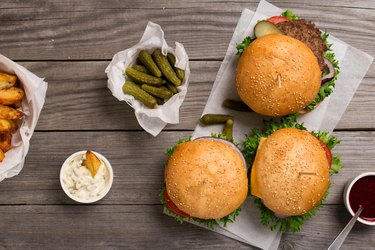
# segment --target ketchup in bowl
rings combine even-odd
[[[360,205],[364,208],[360,216],[361,219],[371,222],[375,222],[375,175],[368,175],[363,177],[362,177],[355,182],[351,188],[349,194],[349,202],[350,206],[354,213],[358,210]]]

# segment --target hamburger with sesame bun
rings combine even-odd
[[[236,71],[236,89],[241,100],[254,111],[262,115],[274,117],[280,117],[296,113],[303,114],[312,110],[327,96],[332,93],[339,69],[330,45],[327,41],[328,34],[322,33],[313,23],[299,18],[290,11],[286,11],[280,16],[276,16],[258,22],[254,29],[255,38],[246,37],[243,42],[237,45],[237,53],[240,57]]]
[[[327,195],[330,182],[330,174],[337,173],[342,166],[339,157],[331,154],[331,150],[339,141],[326,132],[309,132],[300,124],[296,123],[296,115],[277,121],[273,120],[266,122],[266,131],[253,130],[253,135],[246,138],[243,151],[245,157],[251,169],[250,185],[251,195],[255,197],[256,204],[261,210],[261,221],[272,228],[282,231],[299,231],[305,220],[314,215],[316,210],[321,206]]]
[[[248,190],[248,183],[246,163],[240,150],[232,143],[224,139],[212,137],[202,137],[194,140],[182,140],[175,146],[168,150],[169,158],[165,167],[165,187],[160,195],[162,204],[164,204],[166,212],[174,217],[181,222],[184,220],[192,220],[203,224],[211,228],[221,222],[224,226],[229,222],[233,222],[247,196]]]

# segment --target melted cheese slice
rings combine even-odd
[[[251,173],[250,181],[251,183],[251,195],[261,198],[261,191],[260,193],[257,177],[257,167],[259,160],[260,151],[264,142],[265,142],[267,138],[262,137],[259,142],[256,155],[252,166]]]

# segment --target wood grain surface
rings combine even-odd
[[[110,62],[77,62],[22,62],[20,63],[38,75],[46,77],[49,84],[46,103],[37,126],[37,130],[74,130],[78,128],[82,130],[140,130],[141,128],[135,118],[133,109],[124,102],[119,102],[111,93],[107,86],[107,77],[104,71]],[[221,63],[214,61],[193,61],[189,63],[191,70],[188,93],[180,111],[180,123],[176,125],[168,125],[165,130],[193,130],[203,111]],[[375,122],[375,105],[373,84],[375,80],[375,67],[373,66],[361,84],[337,127],[338,130],[347,129],[373,129]]]
[[[22,172],[17,176],[0,183],[0,249],[248,249],[253,247],[187,223],[181,225],[168,216],[163,215],[158,195],[163,184],[163,167],[166,160],[165,150],[179,139],[191,135],[203,110],[241,13],[244,8],[255,10],[259,0],[239,0],[235,1],[209,0],[167,1],[163,0],[119,1],[51,0],[15,1],[7,0],[0,3],[0,53],[19,63],[49,83],[46,102],[41,114]],[[171,45],[176,41],[183,43],[190,58],[191,77],[187,96],[180,110],[180,124],[168,125],[160,135],[153,137],[142,130],[135,118],[133,109],[123,102],[116,100],[107,87],[107,78],[104,71],[115,53],[137,44],[149,20],[160,24],[164,30],[167,42]],[[333,152],[340,155],[345,166],[340,173],[332,177],[332,185],[327,202],[314,218],[307,221],[301,232],[283,234],[279,249],[325,249],[350,219],[342,200],[343,188],[349,180],[361,172],[374,171],[375,139],[375,66],[372,65],[333,134],[342,141]],[[315,22],[318,27],[357,48],[375,56],[375,0],[298,1],[288,0],[270,0],[281,9],[292,9],[301,16]],[[114,184],[108,195],[95,205],[83,205],[75,203],[64,194],[59,183],[59,171],[64,160],[72,153],[87,149],[100,152],[108,158],[114,169]],[[375,229],[357,223],[341,249],[375,249]]]
[[[176,41],[183,43],[191,59],[222,60],[241,12],[245,7],[255,10],[259,1],[237,1],[233,3],[224,1],[130,1],[73,1],[58,1],[37,1],[17,3],[10,2],[6,4],[2,3],[0,18],[1,23],[0,32],[8,35],[2,39],[2,53],[14,60],[109,60],[116,52],[132,46],[139,41],[148,21],[152,21],[161,25],[165,32],[167,41],[172,44]],[[312,1],[281,1],[269,1],[283,9],[292,9],[301,16],[317,23],[320,28],[352,45],[369,53],[374,53],[375,32],[373,12],[375,8],[375,2],[370,0],[353,2],[347,1]]]

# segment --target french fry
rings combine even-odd
[[[5,132],[7,133],[0,134],[0,151],[1,149],[4,153],[6,152],[10,149],[11,145],[11,142],[12,136],[10,132]]]
[[[21,101],[25,94],[25,92],[21,89],[17,87],[9,87],[11,88],[4,89],[0,89],[0,104],[8,105],[12,105],[20,101]]]
[[[86,160],[84,160],[82,164],[86,167],[88,168],[91,173],[91,174],[94,178],[96,174],[99,169],[101,162],[99,158],[92,152],[91,151],[87,151],[86,154]]]
[[[0,89],[4,89],[12,87],[16,84],[17,80],[17,76],[4,73],[1,73],[0,71]]]
[[[23,116],[21,112],[11,107],[0,104],[0,118],[5,119],[19,119]]]
[[[4,119],[0,118],[0,133],[11,132],[15,132],[18,128],[17,124],[12,120],[6,119]]]

